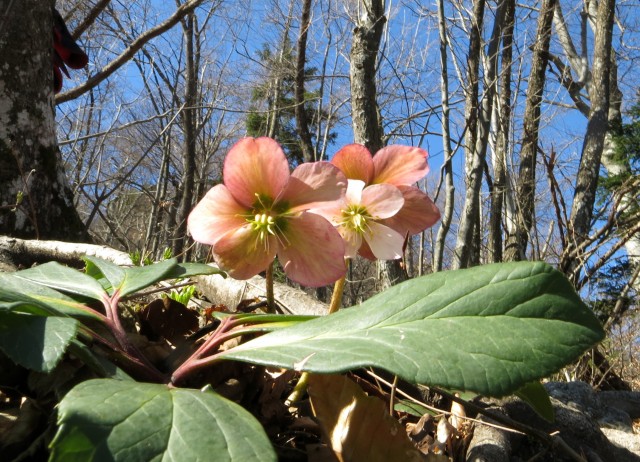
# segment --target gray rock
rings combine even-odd
[[[554,431],[571,449],[591,462],[640,462],[640,436],[633,432],[632,421],[640,416],[640,392],[596,392],[588,384],[581,382],[555,382],[544,385],[550,394],[556,418],[552,424],[539,417],[525,402],[513,397],[500,401],[502,412],[513,419],[551,434]],[[475,462],[499,460],[524,461],[534,457],[540,461],[567,461],[573,459],[557,447],[549,447],[530,437],[477,426],[468,451],[467,462]]]

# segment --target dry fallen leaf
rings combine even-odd
[[[140,329],[140,333],[146,336],[151,340],[156,340],[160,338],[164,338],[174,345],[197,330],[199,326],[199,317],[197,312],[186,307],[181,303],[167,297],[154,300],[141,310],[139,315]]]
[[[321,424],[331,446],[336,455],[341,462],[352,462],[425,461],[423,455],[413,446],[401,424],[388,414],[387,407],[383,401],[377,398],[367,396],[354,382],[343,376],[335,375],[321,375],[311,374],[309,381],[308,391],[314,411]]]

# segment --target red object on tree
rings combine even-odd
[[[63,81],[62,72],[69,78],[69,74],[66,67],[67,66],[73,69],[80,69],[86,66],[88,62],[88,57],[75,41],[69,32],[67,27],[62,17],[58,11],[54,9],[53,39],[54,45],[53,65],[54,77],[54,89],[56,93],[61,90]]]

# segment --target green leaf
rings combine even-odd
[[[120,285],[124,279],[125,275],[124,268],[121,267],[101,258],[87,255],[83,258],[85,262],[85,271],[87,275],[95,279],[103,288],[105,292],[109,294],[109,296],[113,295],[114,288]]]
[[[90,298],[96,300],[101,300],[105,293],[103,287],[93,278],[81,272],[55,262],[50,262],[38,266],[17,272],[12,273],[14,277],[32,281],[66,293],[75,294]]]
[[[421,417],[426,414],[436,415],[436,412],[425,407],[419,404],[412,401],[406,400],[400,400],[394,404],[394,411],[407,413],[417,417]]]
[[[208,265],[196,263],[188,263],[178,264],[176,258],[170,259],[150,265],[141,267],[122,268],[98,257],[88,256],[84,257],[87,264],[87,272],[100,282],[111,296],[114,289],[118,289],[121,297],[137,292],[158,282],[164,280],[188,277],[201,274],[226,274],[217,268]]]
[[[81,383],[71,390],[60,403],[58,415],[59,430],[51,444],[50,462],[76,460],[152,461],[189,461],[204,460],[227,461],[276,461],[276,456],[262,427],[248,412],[238,405],[214,393],[195,390],[170,388],[164,385],[105,379],[95,379]]]
[[[5,289],[1,289],[0,292],[0,312],[10,312],[28,314],[39,316],[57,316],[62,314],[54,308],[50,307],[31,297],[23,293]]]
[[[41,372],[51,371],[58,363],[72,340],[76,336],[77,321],[71,318],[59,317],[36,316],[12,312],[0,311],[0,349],[16,363],[33,370]]]
[[[72,340],[69,346],[68,351],[82,361],[86,365],[96,374],[100,377],[104,377],[122,380],[134,380],[129,375],[106,358],[100,355],[94,354],[89,347],[76,338]]]
[[[218,268],[210,265],[199,263],[179,263],[165,275],[165,279],[170,279],[185,278],[200,275],[209,275],[218,274],[226,278],[226,273]]]
[[[380,367],[410,382],[477,392],[484,395],[503,396],[532,381],[551,374],[577,358],[605,335],[598,321],[580,299],[564,276],[547,264],[538,261],[480,266],[470,269],[437,273],[405,282],[373,297],[359,306],[273,332],[221,353],[218,357],[318,373],[334,373],[367,366]]]
[[[540,382],[536,381],[526,384],[515,392],[515,395],[529,404],[534,410],[539,415],[549,422],[553,422],[555,419],[555,414],[549,395],[543,385]]]
[[[96,257],[86,256],[84,260],[96,266],[109,282],[112,288],[119,291],[121,297],[134,293],[164,279],[171,279],[169,275],[177,265],[177,261],[175,258],[151,265],[142,267],[122,268],[109,262]],[[111,295],[114,293],[109,291]]]
[[[0,274],[0,307],[13,305],[12,311],[23,311],[33,314],[45,316],[49,315],[54,316],[71,316],[79,318],[101,319],[97,312],[90,309],[85,305],[62,293],[43,285],[21,278],[15,277],[11,274]]]

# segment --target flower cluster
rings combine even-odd
[[[426,194],[412,185],[428,173],[427,154],[423,149],[401,146],[388,146],[372,156],[364,146],[354,144],[346,146],[337,153],[331,162],[303,163],[290,172],[286,157],[277,141],[264,137],[243,139],[233,146],[225,159],[222,184],[214,186],[196,206],[189,216],[188,229],[195,241],[211,245],[214,258],[219,266],[236,279],[247,279],[266,269],[277,256],[287,276],[298,283],[309,286],[321,286],[331,283],[344,276],[346,269],[344,258],[358,254],[371,259],[400,259],[406,238],[431,226],[439,219],[439,211]]]

